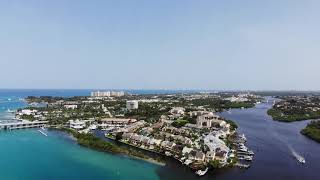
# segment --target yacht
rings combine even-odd
[[[202,176],[206,174],[208,170],[208,169],[207,167],[204,171],[200,170],[196,171],[196,173],[198,176]]]
[[[242,140],[245,141],[247,140],[244,134],[242,134],[242,136],[241,134],[239,138]]]
[[[97,127],[96,125],[92,125],[88,128],[90,128],[90,130],[94,130],[98,128]]]
[[[249,150],[248,153],[250,155],[254,155],[254,152],[251,150]]]

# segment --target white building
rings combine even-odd
[[[91,92],[91,96],[94,97],[117,97],[124,96],[125,93],[122,91],[94,91],[96,92]]]
[[[86,127],[86,125],[85,121],[75,120],[70,120],[69,122],[70,128],[75,129],[77,130],[82,129]]]
[[[111,95],[110,91],[105,91],[103,92],[97,91],[95,92],[91,92],[91,96],[94,97],[109,97]]]
[[[21,111],[20,115],[34,115],[37,111],[38,110],[25,109],[21,110]]]
[[[185,108],[181,107],[175,107],[171,109],[170,112],[172,114],[176,114],[183,115],[185,112]]]
[[[216,124],[220,125],[220,123],[225,123],[224,121],[220,120],[219,121],[219,116],[212,113],[210,113],[208,114],[202,115],[197,117],[197,126],[200,128],[209,128]]]
[[[69,109],[75,109],[79,106],[77,105],[64,105],[64,108]]]
[[[138,101],[137,100],[133,100],[131,101],[127,101],[126,104],[126,108],[129,110],[138,109]]]
[[[122,91],[112,91],[111,90],[110,95],[114,97],[119,97],[124,96],[124,92]]]

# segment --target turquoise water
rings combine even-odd
[[[159,178],[156,172],[160,166],[143,161],[134,159],[127,157],[94,151],[77,145],[69,136],[63,133],[55,131],[47,131],[48,137],[44,136],[35,129],[29,129],[25,130],[5,131],[0,131],[0,180],[44,180],[57,179],[61,180],[68,179],[109,179],[107,180],[122,179],[157,180]],[[16,93],[4,93],[0,91],[0,120],[11,119],[13,115],[7,112],[7,108],[12,110],[26,105],[20,98],[29,95],[28,93],[23,94],[22,92]]]
[[[34,180],[53,179],[125,179],[131,178],[129,179],[158,179],[156,172],[158,166],[142,161],[120,156],[111,155],[106,153],[98,152],[85,148],[81,147],[76,144],[64,134],[58,132],[52,131],[47,132],[48,136],[44,136],[35,129],[31,129],[27,130],[20,130],[0,133],[0,169],[1,167],[0,179],[15,179],[20,180],[30,179]]]

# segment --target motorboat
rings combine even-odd
[[[200,170],[196,171],[196,173],[198,176],[202,176],[206,174],[208,170],[208,168],[204,169],[206,170]]]

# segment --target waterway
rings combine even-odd
[[[289,123],[274,121],[267,114],[267,110],[272,107],[273,100],[269,100],[269,102],[262,103],[253,108],[247,109],[234,109],[229,112],[220,113],[221,116],[235,121],[239,127],[238,131],[245,134],[248,141],[247,146],[255,152],[255,156],[250,168],[247,170],[243,170],[236,168],[225,170],[212,171],[200,179],[203,180],[207,180],[212,179],[221,180],[242,179],[246,180],[250,179],[271,180],[299,180],[303,179],[310,180],[316,180],[320,179],[320,175],[318,171],[320,168],[320,144],[315,142],[300,134],[300,130],[304,128],[309,121],[304,121]],[[180,179],[191,180],[198,179],[194,175],[185,168],[181,168],[177,163],[169,161],[166,166],[160,172],[162,179]],[[305,158],[307,164],[300,164],[293,155],[293,150]],[[166,172],[174,170],[172,174]]]

